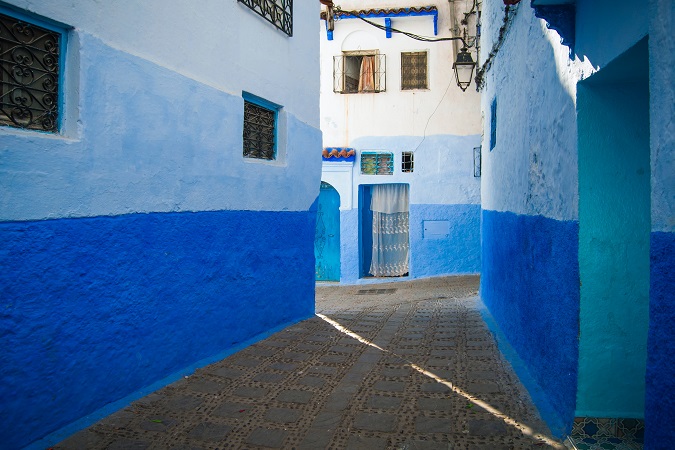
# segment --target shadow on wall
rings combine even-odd
[[[579,265],[581,285],[580,312],[579,374],[576,415],[580,417],[605,417],[644,418],[645,369],[649,300],[649,251],[651,216],[650,199],[649,78],[648,46],[646,37],[577,87],[579,176]]]
[[[509,113],[498,114],[497,146],[490,153],[484,184],[491,205],[514,212],[483,211],[483,265],[481,285],[483,300],[545,394],[535,402],[556,435],[568,433],[575,415],[642,418],[643,411],[648,299],[650,210],[648,69],[649,65],[646,37],[633,47],[625,35],[605,47],[588,29],[582,33],[593,46],[564,59],[554,33],[545,32],[545,40],[537,28],[542,22],[529,19],[522,9],[513,27],[529,27],[528,34],[518,30],[503,48],[502,65],[494,70],[508,72],[508,82],[497,86],[498,107],[509,104]],[[608,242],[602,246],[609,260],[598,262],[598,252],[579,240],[591,232],[601,233]],[[611,102],[594,103],[596,109],[582,111],[600,91],[614,91]],[[593,71],[594,58],[602,62],[603,68],[586,83],[577,85],[577,81]],[[638,17],[627,35],[640,37],[642,17]],[[618,288],[616,273],[624,274],[631,289]],[[513,152],[529,152],[529,165],[525,169],[524,159]],[[596,352],[620,363],[603,361]],[[596,122],[599,116],[609,118],[604,125]],[[517,48],[528,48],[524,56],[517,54]],[[603,320],[612,326],[597,326]],[[613,264],[623,270],[610,270]]]
[[[578,70],[577,66],[565,66],[567,55],[558,44],[542,38],[542,23],[535,19],[529,5],[523,5],[514,20],[510,38],[502,48],[503,54],[491,71],[492,84],[488,81],[488,105],[493,97],[497,96],[497,145],[488,154],[484,166],[483,193],[488,202],[482,214],[482,261],[481,296],[500,328],[527,367],[540,389],[533,387],[529,389],[542,415],[555,435],[562,436],[569,432],[575,416],[578,362],[579,302],[578,241],[579,226],[576,218],[577,200],[576,115],[573,89],[565,83],[561,70]],[[494,87],[504,73],[505,81]],[[556,34],[544,32],[552,41]]]

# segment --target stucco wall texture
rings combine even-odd
[[[527,3],[520,4],[499,55],[489,73],[482,100],[485,121],[484,125],[482,195],[482,251],[481,296],[497,322],[545,394],[550,408],[540,411],[554,433],[561,435],[570,430],[574,415],[577,385],[579,296],[578,257],[578,216],[576,131],[574,82],[568,81],[593,68],[578,60],[569,63],[569,49],[560,45],[557,33],[546,29]],[[483,48],[490,48],[503,15],[503,7],[496,3],[484,3],[483,17],[484,29]],[[490,150],[490,103],[497,97],[497,138],[494,149]]]
[[[279,159],[271,164],[245,160],[242,156],[243,99],[205,85],[150,62],[113,48],[91,35],[79,32],[79,118],[81,131],[74,136],[60,136],[4,130],[0,144],[0,190],[0,220],[18,220],[124,214],[139,212],[193,211],[227,209],[248,210],[308,210],[318,194],[320,157],[311,152],[312,147],[320,147],[320,132],[287,111],[282,112]],[[258,195],[261,188],[267,194]]]
[[[520,215],[512,213],[482,210],[482,250],[481,297],[511,344],[528,367],[530,373],[547,397],[549,408],[539,403],[540,413],[555,435],[561,436],[569,430],[574,416],[578,367],[578,332],[579,302],[577,248],[579,224],[575,221],[559,221],[539,216]]]
[[[159,213],[0,224],[0,296],[3,300],[0,327],[3,331],[0,373],[0,393],[3,422],[0,433],[3,448],[19,448],[102,407],[202,359],[208,358],[277,326],[312,316],[314,310],[313,241],[304,236],[313,236],[315,214],[307,212],[261,212],[219,211],[191,213]]]
[[[675,440],[675,374],[675,274],[675,90],[672,83],[675,78],[675,38],[672,31],[675,26],[675,2],[667,0],[649,0],[650,91],[651,188],[652,228],[651,238],[650,307],[645,407],[646,436],[645,449],[667,449]]]
[[[577,83],[606,67],[649,33],[649,56],[651,217],[650,312],[644,416],[646,427],[645,448],[666,448],[674,442],[672,381],[675,377],[672,346],[664,343],[673,341],[673,263],[672,259],[674,187],[673,124],[674,110],[672,77],[674,58],[672,28],[675,15],[675,4],[667,0],[651,0],[648,7],[629,2],[577,0],[575,51],[561,45],[558,32],[546,29],[546,22],[535,18],[530,2],[522,2],[487,79],[482,101],[485,118],[484,129],[482,195],[483,220],[481,293],[490,310],[540,385],[547,392],[564,429],[569,429],[575,409],[577,355],[579,308],[579,265],[578,261],[579,193],[577,117]],[[503,14],[502,2],[485,2],[483,6],[483,48],[492,48]],[[496,147],[489,152],[490,105],[495,96],[498,100]],[[543,273],[558,273],[557,289],[543,296],[537,280]],[[545,361],[552,337],[556,338],[552,348],[555,354],[565,354],[576,359]],[[542,258],[542,249],[566,249],[555,259]],[[537,263],[536,275],[529,267],[508,263],[519,258]],[[550,329],[540,329],[537,324],[543,321],[552,325]],[[524,336],[538,336],[539,331],[545,335],[525,341]],[[536,223],[537,231],[527,226]],[[514,323],[521,325],[516,332]]]
[[[22,448],[48,434],[87,425],[89,415],[112,404],[118,407],[143,389],[161,382],[280,326],[306,318],[313,313],[314,295],[313,241],[321,161],[321,133],[318,128],[319,84],[318,43],[315,39],[319,2],[295,4],[294,37],[290,38],[238,2],[206,1],[197,8],[173,1],[104,3],[18,0],[8,2],[27,13],[63,24],[68,45],[63,68],[65,92],[62,107],[66,120],[58,135],[0,127],[0,325],[4,341],[0,349],[0,448]],[[277,160],[270,162],[246,159],[242,155],[243,90],[282,105],[279,115]]]

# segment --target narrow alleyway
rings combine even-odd
[[[225,448],[368,449],[524,449],[563,448],[551,439],[514,372],[500,354],[493,337],[482,318],[477,293],[478,277],[453,277],[390,284],[317,287],[317,316],[284,330],[221,361],[196,371],[193,375],[153,393],[54,447],[61,449],[221,449]]]

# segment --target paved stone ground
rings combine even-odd
[[[478,277],[450,277],[409,282],[341,287],[324,285],[317,288],[317,317],[301,322],[141,399],[54,447],[60,449],[209,449],[242,448],[347,449],[488,449],[493,450],[563,448],[548,438],[548,432],[510,366],[503,359],[479,312]]]

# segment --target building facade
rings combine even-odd
[[[320,173],[319,86],[319,45],[315,31],[320,2],[289,2],[278,0],[204,1],[197,6],[179,1],[112,2],[12,0],[0,3],[0,288],[2,346],[0,350],[1,447],[18,448],[35,442],[53,432],[67,433],[115,409],[152,390],[271,331],[314,313],[313,240]],[[276,7],[278,15],[269,15],[269,7]]]
[[[640,422],[644,420],[645,448],[670,448],[675,440],[673,425],[675,364],[673,325],[675,318],[675,281],[673,277],[675,188],[673,117],[675,113],[673,75],[675,3],[665,0],[642,2],[532,0],[506,8],[503,2],[485,2],[481,66],[489,68],[484,73],[482,108],[485,117],[482,189],[482,298],[543,392],[536,402],[552,429],[560,436],[584,428],[607,433],[606,424],[614,431],[642,433]]]
[[[351,284],[455,274],[478,273],[480,269],[480,97],[473,88],[463,92],[456,83],[453,64],[463,43],[456,41],[430,41],[461,35],[463,27],[472,31],[465,41],[476,59],[475,25],[478,13],[471,1],[398,1],[387,2],[386,7],[375,2],[341,1],[334,15],[334,28],[330,30],[324,13],[321,25],[321,125],[324,147],[322,178],[323,186],[319,204],[316,249],[317,279]],[[397,30],[431,39],[418,40],[397,32]],[[470,27],[459,23],[466,17]],[[394,232],[385,233],[387,227]]]

